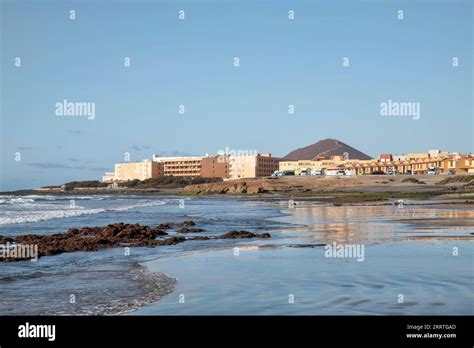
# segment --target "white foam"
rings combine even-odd
[[[14,212],[17,214],[13,216],[4,216],[0,217],[0,225],[14,224],[25,223],[31,223],[43,221],[58,218],[62,218],[73,217],[88,214],[95,214],[107,211],[101,207],[97,209],[68,209],[58,210],[36,211],[32,211]]]
[[[136,203],[138,204],[128,205],[124,205],[124,206],[107,209],[107,211],[124,211],[135,208],[142,207],[154,206],[163,205],[167,203],[164,201],[152,201],[154,202]]]
[[[16,208],[16,210],[11,210],[1,211],[0,221],[0,225],[28,223],[33,223],[53,219],[75,217],[83,215],[96,214],[113,211],[125,211],[136,208],[163,205],[167,203],[166,201],[148,201],[141,201],[114,207],[109,207],[87,208],[77,205],[73,208],[66,205],[44,204],[29,204],[23,203],[23,205]]]

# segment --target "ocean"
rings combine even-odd
[[[327,314],[473,314],[473,258],[474,209],[466,205],[422,205],[336,206],[314,202],[297,202],[295,208],[289,208],[287,200],[216,196],[206,197],[154,196],[48,196],[0,196],[0,235],[49,234],[64,232],[70,227],[99,226],[120,222],[154,226],[163,223],[191,220],[207,231],[184,236],[204,235],[214,236],[233,230],[245,230],[256,233],[269,232],[271,239],[223,239],[195,240],[169,246],[131,248],[129,256],[122,247],[94,252],[81,252],[42,257],[37,261],[0,262],[0,315],[91,315],[246,314],[318,315]]]

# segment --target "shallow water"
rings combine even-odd
[[[70,253],[41,258],[37,261],[0,262],[0,315],[85,314],[116,314],[130,311],[157,300],[174,289],[177,280],[162,275],[148,272],[137,263],[186,251],[227,246],[234,242],[227,240],[210,240],[206,241],[190,241],[176,245],[156,248],[131,248],[129,256],[120,248],[89,252]],[[264,218],[281,214],[273,208],[241,203],[231,199],[194,199],[184,198],[184,209],[182,198],[175,197],[111,196],[74,197],[30,196],[24,197],[0,196],[0,235],[49,234],[64,232],[70,227],[101,226],[116,222],[137,223],[154,226],[161,223],[194,220],[200,227],[208,230],[200,235],[215,235],[234,229],[263,230],[282,225],[277,222],[269,223]]]
[[[318,204],[283,210],[290,214],[272,220],[299,225],[298,227],[284,228],[278,233],[279,238],[265,241],[241,242],[238,257],[232,248],[226,250],[195,253],[148,262],[148,268],[178,278],[177,289],[160,301],[137,312],[139,314],[195,314],[330,315],[384,314],[425,315],[474,314],[473,286],[474,282],[473,253],[474,212],[463,206],[406,206],[401,209],[396,206],[326,206]],[[364,257],[329,258],[323,245],[364,245]]]
[[[178,280],[176,291],[154,304],[140,310],[137,314],[198,314],[241,315],[245,314],[276,315],[295,315],[420,314],[432,315],[443,314],[473,314],[472,275],[465,268],[471,257],[465,253],[457,257],[450,256],[450,247],[454,243],[426,245],[421,253],[418,245],[404,242],[393,246],[374,244],[365,249],[365,259],[362,263],[352,259],[326,259],[323,247],[307,248],[289,248],[240,250],[239,256],[235,256],[231,250],[195,254],[191,256],[173,257],[148,263],[152,269],[164,271]],[[403,294],[403,303],[399,303],[399,294]],[[180,295],[184,295],[184,303],[179,303]],[[290,303],[291,295],[295,303]]]
[[[260,202],[225,197],[185,198],[183,209],[181,197],[122,197],[118,196],[70,197],[22,197],[2,196],[0,200],[0,235],[16,235],[30,233],[49,234],[67,231],[68,227],[99,226],[120,221],[148,225],[187,220],[194,220],[199,227],[207,230],[199,235],[214,235],[237,229],[271,233],[272,239],[187,241],[178,245],[153,248],[132,248],[130,256],[126,256],[122,247],[90,253],[73,253],[41,258],[36,262],[0,263],[0,314],[120,314],[140,309],[132,314],[473,314],[473,253],[474,211],[468,206],[404,206],[403,210],[394,206],[332,206],[304,203],[288,210],[288,201]],[[324,245],[335,243],[339,245],[356,244],[364,246],[363,262],[353,258],[326,258]],[[457,248],[458,256],[453,255],[453,248]],[[399,303],[399,295],[403,295],[403,302]],[[295,300],[290,304],[290,294]],[[76,302],[71,303],[71,294]]]

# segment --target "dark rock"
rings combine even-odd
[[[75,228],[70,228],[67,230],[67,234],[71,235],[75,235],[79,233],[79,230]]]
[[[172,223],[166,223],[158,225],[157,228],[162,230],[171,229],[177,227],[194,226],[195,224],[195,222],[191,221],[182,221],[184,222]]]
[[[206,236],[194,236],[196,237],[191,237],[187,239],[189,240],[209,240],[210,238]]]
[[[174,228],[172,227],[174,227],[174,224],[172,223],[164,223],[166,224],[161,224],[156,227],[163,230]]]
[[[259,238],[271,238],[271,235],[268,233],[262,233],[260,234],[256,234],[256,237]]]
[[[124,246],[148,246],[173,245],[185,241],[185,237],[173,237],[157,240],[158,236],[168,235],[159,226],[155,227],[143,226],[139,224],[133,224],[118,223],[114,224],[110,224],[104,227],[83,227],[79,229],[73,228],[68,229],[67,232],[50,235],[25,235],[14,238],[0,236],[0,244],[12,242],[38,246],[38,257],[45,256],[55,255],[67,252],[88,251],[96,251],[102,249]],[[0,261],[7,261],[3,257]],[[10,260],[17,261],[21,259]]]
[[[175,226],[194,226],[195,224],[195,222],[191,221],[184,221],[180,223],[175,223]]]
[[[154,241],[156,242],[156,245],[174,245],[185,241],[186,239],[187,238],[174,236],[161,240]]]
[[[176,231],[176,232],[181,233],[190,233],[203,232],[207,231],[205,229],[195,228],[191,228],[183,227],[177,230]]]
[[[0,244],[12,243],[14,241],[13,238],[2,236],[0,236]]]
[[[220,239],[227,239],[246,238],[270,238],[271,236],[269,233],[255,234],[251,232],[247,231],[230,231],[226,233],[219,236],[217,237]]]

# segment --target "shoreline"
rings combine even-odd
[[[340,205],[376,202],[389,204],[391,199],[431,201],[447,201],[460,202],[464,200],[464,204],[474,204],[474,176],[464,175],[441,176],[433,175],[413,175],[409,176],[397,175],[390,176],[325,177],[308,176],[296,177],[281,177],[277,178],[267,177],[231,180],[220,182],[188,185],[183,187],[170,187],[142,189],[127,188],[113,189],[108,188],[94,189],[87,188],[68,190],[46,189],[30,189],[0,192],[0,196],[7,195],[27,196],[32,195],[71,196],[97,195],[124,196],[159,196],[174,195],[180,197],[231,197],[239,199],[271,200],[288,199],[296,199],[302,201],[320,201]]]
[[[465,243],[472,242],[473,236],[468,234],[461,239],[458,235],[448,235],[440,234],[432,227],[441,226],[445,229],[451,230],[456,226],[460,226],[459,222],[470,223],[473,211],[472,206],[458,201],[405,201],[406,210],[399,210],[394,207],[396,201],[391,202],[381,201],[352,204],[335,205],[326,201],[322,202],[320,197],[308,197],[294,198],[296,204],[293,209],[288,207],[288,195],[271,194],[269,195],[213,195],[195,196],[197,203],[199,198],[208,199],[219,206],[219,198],[231,200],[237,205],[249,203],[251,208],[257,202],[264,207],[271,207],[274,212],[265,218],[270,225],[270,221],[287,223],[288,225],[261,230],[253,228],[247,230],[256,233],[269,231],[272,239],[232,239],[222,248],[216,249],[215,244],[211,244],[206,247],[206,241],[202,242],[203,250],[184,251],[177,254],[159,253],[157,258],[138,262],[141,266],[146,266],[151,273],[162,273],[167,277],[177,281],[175,290],[163,297],[172,299],[180,293],[181,284],[189,282],[185,278],[194,276],[185,269],[176,273],[167,269],[157,270],[148,267],[149,262],[171,264],[175,261],[180,264],[193,266],[193,260],[201,262],[207,259],[219,261],[223,260],[227,263],[233,257],[233,248],[238,247],[243,255],[250,257],[248,267],[257,259],[263,261],[262,265],[252,265],[258,268],[266,264],[272,269],[272,255],[295,257],[297,260],[289,260],[295,267],[299,259],[305,266],[307,258],[319,255],[323,250],[323,244],[327,245],[333,238],[339,236],[345,238],[349,235],[347,231],[351,231],[356,235],[347,241],[358,243],[361,239],[367,238],[364,227],[360,228],[356,225],[366,220],[359,220],[359,216],[366,216],[378,224],[374,219],[381,215],[381,222],[389,228],[404,226],[410,226],[416,231],[410,235],[403,234],[399,236],[391,235],[379,235],[377,243],[381,243],[382,247],[377,249],[379,254],[384,251],[383,246],[391,246],[391,249],[397,249],[406,244],[411,248],[420,249],[422,244],[427,245],[432,255],[436,254],[431,244],[439,244],[440,247],[450,245],[450,243]],[[112,224],[100,230],[98,234],[88,228],[84,231],[84,235],[100,237],[111,237],[114,233],[109,235],[108,231],[116,229],[129,231],[132,236],[138,231],[147,232],[148,226],[116,226]],[[121,315],[134,314],[141,315],[158,303],[161,307],[161,299],[150,303],[126,310],[122,313],[115,313]],[[197,227],[188,222],[183,230],[177,236],[186,236],[185,240],[202,238],[197,231]],[[232,274],[235,270],[228,264],[225,269],[214,274],[215,279],[227,279],[227,270]],[[114,240],[110,245],[112,254],[117,242],[123,247],[122,242],[139,242],[134,239]],[[173,226],[163,223],[162,230],[172,226],[175,231],[184,227],[173,222]],[[208,266],[213,273],[214,266],[212,262],[198,266],[203,267],[200,272],[205,272]],[[415,233],[419,227],[430,229],[429,233]],[[451,212],[451,220],[447,219],[446,212],[442,211],[443,207]],[[223,301],[221,305],[232,311],[232,307]],[[270,272],[269,283],[278,275]],[[413,208],[416,213],[417,207],[420,214],[414,217],[411,212]],[[354,221],[355,225],[348,226],[344,220]],[[70,237],[75,236],[79,231],[71,230]],[[177,234],[163,236],[163,240]],[[219,236],[227,230],[223,230],[215,235]],[[464,225],[464,230],[472,225]],[[71,249],[76,249],[75,245],[71,244]],[[377,229],[369,222],[368,226]],[[367,247],[373,244],[368,240]],[[392,239],[396,239],[396,243],[392,243]],[[206,292],[201,296],[209,296]],[[267,282],[262,280],[262,286]],[[204,310],[201,314],[208,313]],[[432,218],[430,211],[434,214]]]
[[[435,313],[441,309],[451,314],[464,313],[463,297],[444,303],[429,301],[432,291],[439,291],[436,285],[430,283],[432,270],[430,265],[421,267],[415,277],[420,277],[423,291],[419,298],[404,306],[389,302],[378,289],[394,285],[394,279],[402,279],[395,275],[412,274],[413,270],[410,260],[418,254],[422,244],[425,256],[445,258],[449,263],[448,270],[457,266],[442,250],[464,243],[472,242],[474,238],[471,234],[460,236],[449,236],[435,232],[424,235],[417,235],[416,231],[407,235],[365,240],[369,266],[378,272],[375,276],[358,267],[358,262],[339,263],[335,262],[324,263],[311,261],[324,261],[324,244],[310,236],[319,234],[319,229],[304,221],[296,223],[298,213],[325,206],[310,203],[290,209],[275,207],[281,215],[268,220],[289,223],[291,227],[282,228],[281,234],[275,231],[277,237],[268,244],[256,240],[236,244],[240,250],[240,257],[232,256],[232,247],[185,252],[139,263],[151,272],[158,272],[177,280],[175,289],[159,300],[141,307],[126,315],[274,315],[334,315],[339,313],[366,314],[364,315]],[[303,268],[302,274],[323,275],[323,280],[309,276],[297,276],[294,281],[302,281],[310,287],[315,287],[313,295],[309,290],[295,296],[301,304],[289,306],[285,301],[289,293],[295,293],[293,286],[285,285],[281,291],[281,301],[272,297],[261,301],[252,288],[256,287],[266,291],[280,283],[282,277],[279,273],[266,273],[279,259],[285,260],[281,272],[290,280],[295,276],[287,262]],[[399,218],[393,220],[397,227],[406,224],[425,224],[433,219],[429,217],[407,221]],[[459,220],[443,219],[446,228],[459,226]],[[334,288],[327,297],[319,292],[319,287]],[[254,276],[260,268],[268,275],[269,279]],[[379,262],[384,262],[389,269],[382,271],[378,267]],[[186,304],[177,302],[182,293],[186,296]],[[233,289],[238,284],[242,286],[242,291],[237,293]],[[346,274],[350,278],[338,277],[339,273]],[[457,273],[464,274],[465,268],[460,268]],[[404,259],[403,266],[396,266]],[[447,270],[445,277],[452,277]],[[195,274],[203,274],[203,280]],[[378,304],[373,306],[377,299],[383,308]],[[239,264],[236,272],[234,262]],[[343,291],[337,295],[332,291]],[[319,312],[311,312],[317,307]]]
[[[24,189],[12,191],[6,191],[0,192],[0,196],[12,195],[21,196],[27,196],[32,195],[45,196],[49,195],[54,196],[71,196],[78,195],[76,196],[93,195],[134,195],[153,196],[174,195],[178,195],[182,190],[182,188],[161,188],[157,189],[87,189],[64,191],[66,190],[53,190],[31,189]]]

